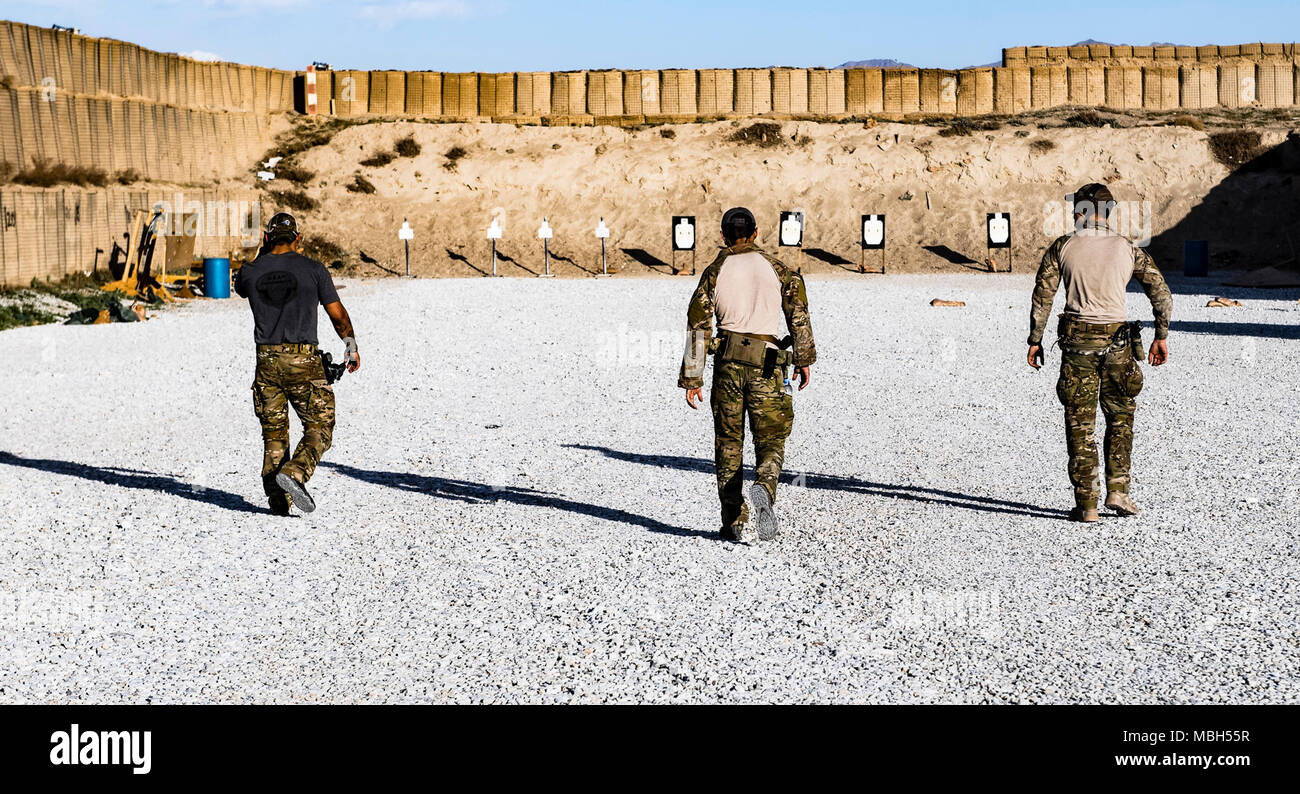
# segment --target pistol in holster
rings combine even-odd
[[[1130,321],[1127,326],[1132,355],[1136,361],[1146,361],[1146,355],[1141,337],[1142,323],[1139,321]]]

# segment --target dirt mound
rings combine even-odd
[[[1155,243],[1151,251],[1168,267],[1180,267],[1183,236],[1211,240],[1216,266],[1256,267],[1280,261],[1281,235],[1240,235],[1240,206],[1245,197],[1277,189],[1277,174],[1257,168],[1230,169],[1210,144],[1219,119],[1206,117],[1209,132],[1165,118],[1125,116],[1067,108],[1053,114],[983,120],[954,131],[951,119],[924,123],[723,122],[639,128],[376,122],[331,128],[329,137],[307,130],[290,137],[294,167],[316,176],[301,187],[318,206],[300,214],[307,233],[342,250],[344,272],[377,274],[402,268],[403,246],[396,233],[405,217],[416,231],[411,247],[412,271],[420,275],[473,275],[491,270],[486,230],[495,216],[504,229],[498,265],[504,275],[529,275],[543,268],[543,248],[536,231],[545,217],[556,232],[550,243],[552,270],[563,276],[590,275],[600,267],[600,242],[592,232],[602,217],[612,231],[608,246],[611,268],[628,274],[666,273],[672,260],[669,225],[672,215],[696,215],[698,223],[697,269],[713,258],[720,216],[728,206],[748,205],[759,219],[761,242],[775,249],[775,226],[782,210],[803,210],[808,218],[803,252],[781,248],[783,258],[812,272],[857,271],[861,214],[888,215],[888,271],[978,271],[985,259],[985,213],[1012,213],[1015,268],[1033,269],[1044,247],[1064,228],[1064,196],[1083,183],[1101,181],[1111,185],[1119,201],[1141,202]],[[1257,153],[1283,144],[1289,121],[1261,128]],[[1270,208],[1281,216],[1294,208],[1294,195]],[[379,266],[360,262],[362,248]],[[322,141],[304,149],[302,140]]]

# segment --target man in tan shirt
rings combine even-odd
[[[1143,357],[1138,330],[1128,323],[1124,300],[1129,279],[1138,280],[1152,305],[1156,335],[1148,359],[1153,366],[1161,366],[1168,358],[1167,340],[1173,296],[1149,254],[1112,229],[1107,222],[1116,201],[1104,185],[1093,183],[1080,188],[1074,195],[1076,230],[1054,241],[1044,255],[1038,271],[1032,301],[1028,364],[1036,369],[1042,366],[1042,338],[1058,287],[1064,283],[1065,307],[1060,319],[1058,342],[1062,350],[1061,374],[1055,389],[1065,411],[1069,475],[1074,488],[1076,505],[1069,518],[1086,523],[1098,521],[1098,458],[1094,435],[1097,408],[1099,401],[1105,418],[1106,506],[1120,516],[1135,515],[1139,509],[1129,494],[1135,400],[1144,382],[1137,361]]]
[[[722,517],[721,537],[738,542],[749,513],[742,497],[742,463],[744,424],[747,416],[757,452],[756,481],[750,492],[754,521],[760,540],[774,539],[779,526],[772,506],[784,458],[785,442],[793,426],[793,404],[787,365],[796,368],[801,390],[807,386],[816,356],[803,278],[755,245],[757,225],[748,209],[734,208],[723,215],[722,232],[726,246],[702,275],[688,310],[688,337],[678,385],[686,391],[686,401],[693,410],[702,398],[703,375],[709,353],[716,349],[711,399],[715,433],[715,462]],[[788,344],[778,341],[784,324],[789,330],[794,351],[783,350]],[[715,318],[718,330],[717,344],[712,341]]]

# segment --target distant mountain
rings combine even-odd
[[[834,68],[840,69],[851,68],[917,68],[912,65],[892,59],[870,59],[864,60],[846,62]]]
[[[1091,39],[1081,41],[1072,46],[1097,45],[1116,46],[1110,43]],[[1179,45],[1169,42],[1153,42],[1147,46],[1159,47],[1164,46],[1185,46],[1183,45]]]

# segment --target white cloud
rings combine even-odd
[[[199,61],[222,61],[226,59],[217,54],[201,50],[192,50],[194,51],[178,53],[182,56],[190,58]]]
[[[399,2],[373,3],[362,7],[357,14],[360,18],[374,21],[382,27],[391,27],[402,21],[424,20],[453,17],[464,17],[470,15],[470,5],[462,0],[403,0]]]

